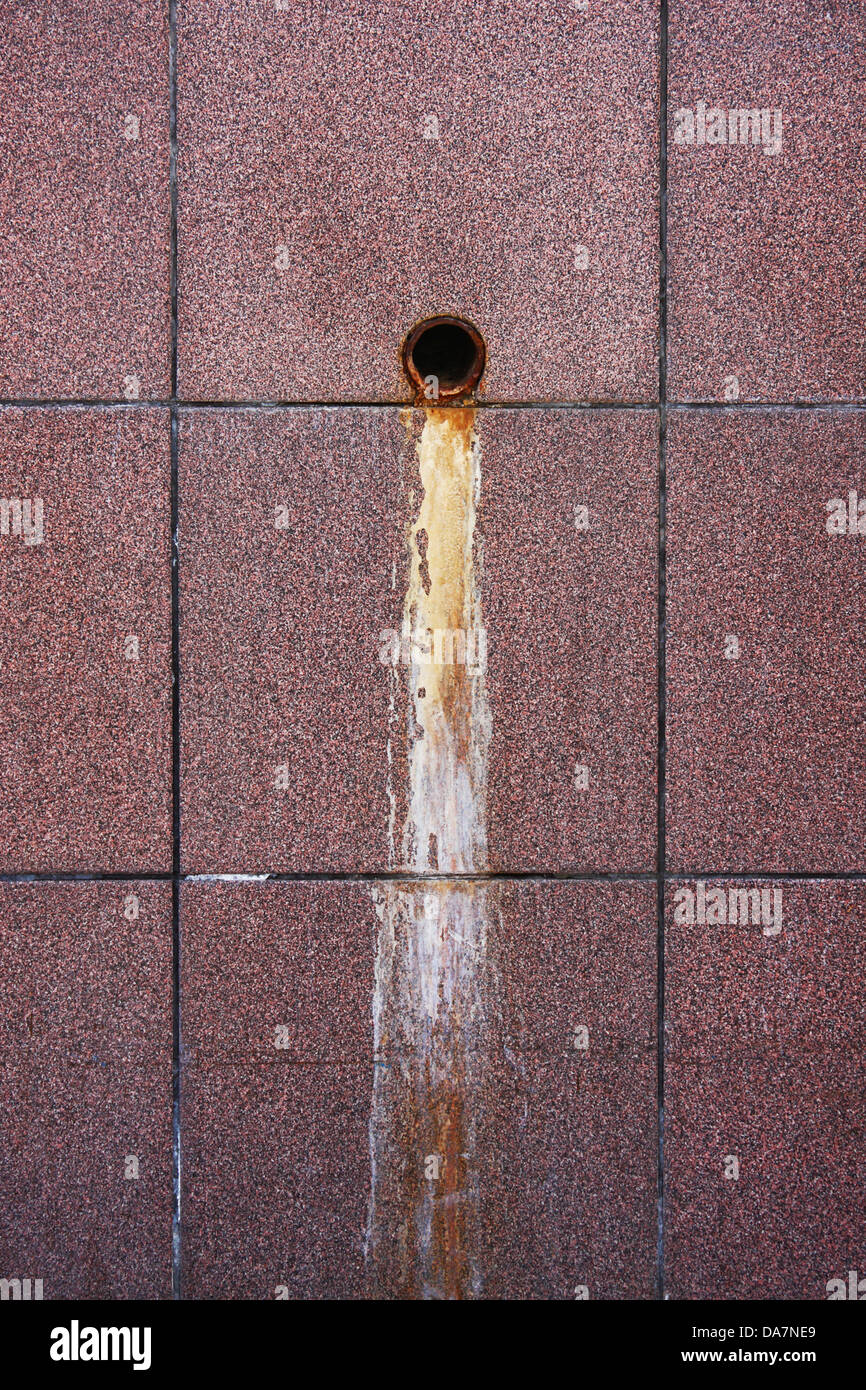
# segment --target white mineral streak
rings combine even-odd
[[[480,488],[480,448],[472,427],[471,410],[429,410],[417,449],[424,500],[410,535],[410,580],[404,606],[404,630],[427,635],[431,658],[409,665],[410,711],[424,733],[411,743],[409,812],[404,837],[404,864],[420,873],[434,867],[446,873],[471,873],[487,865],[486,777],[490,719],[483,672],[472,676],[465,662],[438,662],[434,634],[461,633],[466,648],[477,650],[483,625],[474,565],[475,524]],[[438,864],[429,864],[430,836],[437,838]],[[448,654],[452,656],[459,639],[450,638]]]
[[[423,497],[409,534],[410,570],[404,609],[404,632],[423,637],[408,667],[409,805],[402,838],[402,865],[412,877],[374,889],[379,926],[373,1009],[375,1065],[370,1127],[371,1195],[365,1248],[372,1287],[380,1293],[440,1298],[478,1295],[482,1275],[476,1258],[478,1195],[473,1158],[482,1067],[479,1051],[490,994],[487,962],[486,885],[437,876],[475,873],[487,868],[486,789],[490,718],[483,670],[462,660],[442,661],[432,634],[461,632],[469,653],[483,624],[476,569],[478,549],[474,530],[480,485],[480,454],[470,409],[427,409],[417,451]]]

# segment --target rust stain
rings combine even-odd
[[[483,1078],[478,1045],[491,992],[487,976],[486,885],[431,875],[473,874],[487,867],[486,786],[490,722],[484,675],[486,654],[477,571],[480,547],[475,531],[481,471],[474,409],[427,406],[416,448],[421,502],[407,533],[408,579],[403,611],[403,634],[412,651],[406,667],[408,782],[400,861],[408,876],[373,891],[380,922],[373,1015],[376,1056],[370,1126],[372,1184],[366,1246],[370,1291],[378,1296],[460,1299],[481,1293],[478,1178],[474,1155]]]
[[[462,1073],[461,1060],[458,1054],[447,1085],[432,1093],[430,1097],[438,1152],[442,1155],[443,1167],[441,1178],[442,1190],[434,1206],[431,1244],[433,1281],[446,1299],[462,1299],[471,1292],[466,1204],[466,1195],[468,1179],[463,1118],[465,1079]]]
[[[486,647],[476,573],[476,515],[480,485],[480,449],[475,430],[475,411],[470,408],[427,407],[423,413],[423,428],[416,448],[423,500],[409,534],[410,573],[404,604],[403,629],[412,642],[412,662],[408,665],[410,709],[419,733],[410,747],[409,812],[404,834],[403,863],[414,871],[470,872],[486,866],[486,764],[489,719],[483,670]],[[430,836],[436,836],[437,864],[429,864]]]
[[[477,1296],[484,1277],[479,1260],[479,1188],[475,1161],[484,1073],[479,1044],[485,1032],[490,986],[486,956],[487,887],[483,884],[405,880],[381,886],[374,895],[380,921],[374,1011],[376,1060],[370,1127],[372,1187],[367,1237],[368,1276],[375,1296],[453,1299]]]
[[[452,329],[465,338],[465,347],[469,350],[454,378],[437,380],[438,399],[454,403],[465,398],[478,388],[486,366],[486,347],[478,328],[467,319],[448,315],[438,315],[418,322],[407,337],[402,354],[403,370],[415,390],[417,402],[421,403],[430,398],[427,393],[427,379],[424,368],[420,366],[417,354],[426,335],[444,328]]]

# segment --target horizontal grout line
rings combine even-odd
[[[678,871],[665,871],[662,876],[669,881],[692,881],[696,879],[717,879],[736,880],[757,878],[782,881],[786,880],[801,881],[859,881],[866,880],[866,871],[798,870],[743,870],[733,871],[701,869],[697,871],[688,872]]]
[[[461,883],[483,883],[501,881],[638,881],[655,882],[655,872],[622,870],[594,872],[543,870],[462,873],[415,873],[406,869],[362,872],[261,872],[257,874],[184,874],[185,881],[200,882],[252,880],[279,882],[328,882]]]
[[[741,411],[755,413],[763,411],[796,412],[823,410],[837,410],[850,413],[862,410],[866,405],[866,401],[849,400],[837,401],[805,401],[783,402],[770,401],[702,402],[690,402],[668,401],[666,409],[687,412],[737,413]]]
[[[630,870],[593,871],[548,871],[538,870],[456,874],[435,873],[418,874],[407,871],[329,872],[325,871],[204,873],[176,872],[25,871],[0,873],[0,882],[9,884],[85,882],[125,882],[129,881],[179,883],[247,882],[308,883],[456,883],[529,882],[642,882],[654,884],[661,880],[672,883],[722,879],[726,881],[768,880],[782,882],[866,882],[866,871],[797,871],[763,870],[733,871],[702,869],[689,872]]]
[[[125,398],[40,398],[0,398],[0,408],[123,408],[132,409],[155,408],[188,410],[227,410],[236,409],[271,411],[317,409],[366,409],[399,410],[424,407],[414,400],[326,399],[274,400],[262,399],[239,399],[199,400],[170,397],[129,400]],[[439,408],[458,409],[536,409],[633,410],[656,411],[660,408],[655,401],[576,401],[563,400],[517,402],[475,401],[452,405],[444,401]]]
[[[655,882],[657,876],[654,871],[635,871],[623,870],[590,872],[546,871],[539,870],[457,874],[437,873],[419,874],[409,870],[349,871],[302,871],[172,872],[24,871],[0,873],[0,883],[57,882],[121,882],[130,880],[162,882],[237,882],[241,881],[300,882],[410,882],[431,883],[442,882],[469,883],[505,880],[579,881],[587,880],[614,881],[622,880]]]
[[[750,1047],[747,1041],[738,1042],[723,1052],[708,1051],[699,1052],[687,1047],[687,1042],[668,1041],[666,1045],[666,1060],[685,1064],[697,1065],[708,1063],[723,1065],[728,1059],[739,1060],[747,1059],[758,1063],[784,1061],[795,1065],[802,1059],[831,1059],[839,1061],[849,1039],[842,1035],[835,1044],[826,1042],[813,1046],[807,1042],[797,1043],[791,1042],[786,1049],[773,1049]],[[852,1052],[849,1056],[851,1062],[858,1067],[866,1066],[866,1057]]]
[[[379,410],[402,410],[423,407],[413,401],[327,400],[291,401],[241,400],[197,401],[171,397],[131,401],[111,398],[0,398],[0,409],[159,409],[185,411],[241,411],[282,412],[321,409],[336,410],[360,409]],[[713,402],[709,401],[578,401],[474,402],[469,406],[441,406],[450,409],[471,408],[482,411],[547,411],[570,410],[589,412],[619,411],[657,413],[663,410],[721,413],[787,411],[793,412],[824,411],[857,412],[866,409],[865,400],[770,401]]]
[[[425,1055],[407,1048],[380,1057],[372,1053],[359,1058],[347,1057],[343,1058],[290,1055],[280,1059],[242,1053],[214,1059],[209,1055],[205,1058],[187,1056],[183,1064],[186,1075],[251,1069],[254,1075],[260,1070],[265,1073],[286,1068],[309,1068],[328,1067],[367,1070],[370,1066],[389,1067],[407,1058]],[[513,1053],[522,1059],[554,1064],[588,1068],[600,1062],[633,1060],[639,1062],[655,1057],[656,1043],[654,1038],[644,1044],[624,1044],[622,1048],[595,1046],[591,1053],[565,1048],[558,1050],[527,1046],[513,1047]],[[460,1049],[463,1057],[489,1057],[489,1048],[479,1044],[474,1047],[466,1045]],[[83,1062],[75,1064],[83,1069],[94,1064]]]
[[[359,400],[346,401],[324,400],[320,401],[236,401],[214,402],[178,401],[178,409],[204,410],[221,409],[268,410],[272,411],[314,409],[372,409],[391,410],[422,409],[429,404],[412,400],[398,401],[381,401]],[[604,411],[617,410],[657,412],[660,404],[652,401],[562,401],[513,402],[503,401],[468,401],[461,404],[440,403],[438,409],[509,410],[552,410],[569,409],[589,411]]]
[[[57,882],[123,882],[131,880],[161,882],[172,882],[176,876],[170,871],[116,871],[109,872],[94,870],[68,871],[23,871],[0,873],[0,883]]]

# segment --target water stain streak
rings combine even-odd
[[[422,492],[419,510],[408,530],[409,573],[403,611],[404,632],[413,638],[413,658],[407,665],[408,789],[400,859],[408,877],[373,890],[379,927],[373,1012],[375,1062],[370,1126],[371,1192],[366,1247],[369,1290],[374,1296],[452,1298],[479,1296],[484,1286],[479,1251],[479,1191],[474,1160],[483,1077],[479,1045],[485,1034],[491,989],[487,956],[487,886],[434,879],[433,874],[475,873],[487,867],[486,786],[490,723],[483,664],[476,661],[483,631],[478,576],[480,546],[475,527],[481,479],[481,458],[472,408],[426,408],[416,452]]]

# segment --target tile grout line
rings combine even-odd
[[[664,1127],[665,1081],[664,1039],[665,1035],[665,929],[664,912],[666,853],[666,624],[667,614],[666,553],[667,377],[667,158],[668,48],[668,0],[661,0],[659,46],[659,416],[658,547],[658,651],[657,846],[657,1145],[657,1297],[662,1302],[665,1297],[664,1239],[665,1235]]]
[[[746,870],[700,869],[690,871],[622,868],[607,870],[564,871],[538,868],[460,874],[437,872],[422,874],[407,870],[277,871],[262,869],[223,871],[152,871],[132,869],[119,871],[57,870],[25,870],[0,872],[0,884],[21,885],[44,883],[141,882],[236,882],[315,883],[446,882],[490,883],[520,881],[579,883],[623,882],[670,883],[692,883],[696,881],[750,882],[754,881],[851,884],[866,883],[866,870],[767,870],[756,868]]]
[[[170,485],[172,726],[172,1129],[172,1193],[171,1250],[172,1296],[177,1301],[181,1296],[181,1194],[180,1067],[180,735],[180,664],[178,523],[179,519],[178,471],[177,347],[178,343],[177,242],[177,21],[176,0],[169,0],[169,183],[170,205],[170,304],[171,326],[170,353],[170,454],[171,462]]]
[[[0,397],[0,409],[80,410],[85,409],[122,410],[173,409],[179,411],[192,411],[281,413],[308,410],[364,410],[401,411],[413,407],[413,400],[322,400],[306,399],[281,401],[240,399],[204,400],[182,399],[177,395],[175,383],[173,396],[132,400],[107,397]],[[749,413],[791,413],[830,412],[857,414],[866,411],[865,398],[856,400],[736,401],[635,401],[625,400],[475,401],[472,408],[478,411],[519,411],[640,412],[657,414],[664,404],[665,411],[726,414]],[[170,325],[174,357],[177,320]]]

